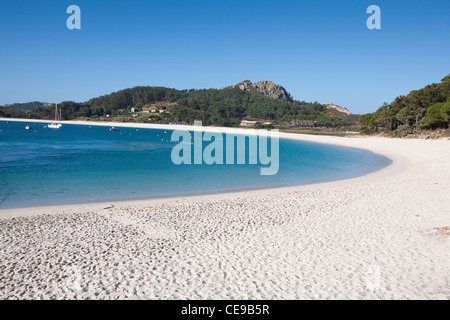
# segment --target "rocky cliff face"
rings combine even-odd
[[[292,103],[293,99],[291,94],[287,91],[280,85],[278,85],[271,81],[265,80],[256,83],[252,83],[249,79],[244,81],[237,84],[222,88],[218,89],[236,88],[236,87],[244,91],[255,91],[260,93],[268,97],[273,99],[286,100]]]
[[[324,105],[329,109],[333,109],[338,111],[347,115],[351,115],[351,112],[346,108],[333,103],[328,103]]]

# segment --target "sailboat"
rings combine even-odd
[[[55,121],[54,123],[48,124],[48,128],[58,129],[62,127],[62,125],[61,123],[57,123],[56,121],[61,121],[61,110],[60,108],[59,120],[58,117],[58,107],[56,103],[55,112]]]

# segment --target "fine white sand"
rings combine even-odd
[[[450,140],[408,140],[377,138],[349,138],[287,134],[280,133],[280,137],[369,149],[394,160],[391,166],[364,177],[314,185],[214,195],[112,203],[114,208],[108,203],[5,210],[0,210],[0,299],[253,299],[450,299]],[[135,125],[146,127],[171,129],[167,126]]]

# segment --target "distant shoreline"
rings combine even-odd
[[[205,132],[217,132],[224,133],[229,132],[239,134],[251,134],[251,132],[259,129],[248,127],[226,127],[204,126],[198,127],[191,125],[156,124],[146,123],[142,123],[103,121],[70,120],[66,120],[62,121],[55,121],[59,123],[74,125],[90,125],[112,127],[135,128],[150,129],[173,130],[184,130],[195,131],[199,128]],[[51,120],[33,119],[11,118],[0,118],[0,121],[26,122],[29,123],[44,123],[49,124],[55,122]],[[328,135],[326,134],[322,134],[286,132],[279,131],[280,133],[298,135]],[[343,136],[339,134],[329,134],[329,136]]]

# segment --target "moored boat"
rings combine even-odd
[[[57,123],[56,121],[61,121],[61,111],[60,109],[59,120],[58,117],[58,107],[56,103],[55,112],[55,122],[50,124],[48,124],[48,128],[58,129],[62,127],[62,125],[61,123]]]

